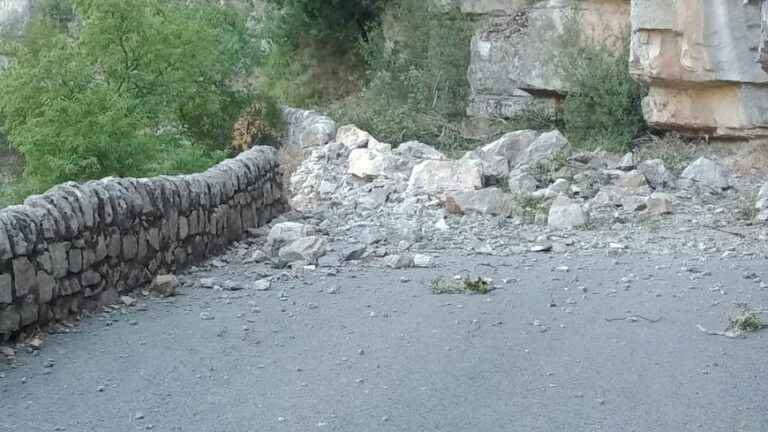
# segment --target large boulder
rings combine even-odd
[[[518,167],[525,165],[533,165],[544,160],[551,158],[554,154],[568,148],[568,141],[559,130],[554,130],[549,132],[542,134],[521,152],[514,165]]]
[[[645,204],[646,204],[647,212],[652,215],[660,215],[669,214],[673,212],[673,201],[672,197],[668,194],[659,192],[654,192],[651,196],[647,198]]]
[[[510,216],[514,207],[514,203],[511,195],[506,193],[500,189],[494,187],[471,191],[464,191],[452,192],[448,194],[447,199],[451,204],[457,213],[475,213],[487,215],[495,215]]]
[[[536,191],[538,187],[538,181],[524,168],[519,168],[510,172],[508,182],[508,189],[510,193],[521,195],[525,195],[530,194]]]
[[[349,151],[345,146],[336,142],[332,142],[324,146],[313,150],[308,157],[303,160],[290,178],[290,199],[292,207],[301,210],[311,208],[322,201],[333,199],[347,194],[355,188],[354,178],[347,174],[347,159]]]
[[[733,184],[729,170],[725,166],[718,162],[705,157],[701,157],[692,163],[685,169],[681,175],[681,179],[685,186],[698,186],[707,188],[714,191],[722,191],[732,188]]]
[[[278,246],[314,234],[316,230],[315,226],[294,222],[282,222],[274,225],[271,229],[267,237],[267,244],[271,246]]]
[[[335,141],[343,145],[350,150],[367,147],[371,137],[369,133],[360,129],[354,125],[344,125],[337,130]]]
[[[560,195],[569,195],[571,188],[571,184],[567,179],[560,178],[546,188],[534,192],[532,195],[534,198],[543,199],[553,199]]]
[[[504,135],[495,141],[483,146],[480,150],[487,155],[499,157],[506,159],[510,165],[515,165],[519,157],[536,139],[540,134],[533,130],[521,130],[519,131],[511,132]]]
[[[655,189],[667,189],[674,188],[676,184],[676,178],[666,167],[663,161],[659,159],[645,160],[637,166],[637,170],[641,172],[645,177],[650,186]]]
[[[531,130],[523,130],[505,134],[497,140],[465,154],[463,159],[476,160],[482,164],[486,183],[491,184],[496,184],[509,175],[512,167],[517,165],[517,161],[526,150],[530,148],[539,135],[538,132]]]
[[[476,149],[465,154],[462,159],[467,160],[473,160],[478,162],[482,165],[483,173],[485,177],[485,182],[489,184],[494,184],[498,183],[500,179],[507,177],[509,174],[509,160],[501,156],[486,153],[480,149]]]
[[[589,204],[593,208],[604,208],[602,207],[612,208],[621,207],[624,203],[624,197],[628,194],[625,190],[616,186],[606,186],[601,188]]]
[[[176,295],[176,290],[179,284],[178,280],[175,275],[169,274],[156,276],[151,283],[149,288],[150,292],[154,293],[163,297],[170,297]]]
[[[438,194],[455,191],[472,191],[483,187],[483,175],[482,164],[477,161],[469,160],[449,160],[445,161],[433,160],[427,160],[416,165],[413,169],[408,183],[407,192],[414,194]]]
[[[326,254],[327,242],[324,238],[317,236],[308,236],[296,240],[283,247],[279,251],[279,258],[287,262],[303,261],[310,264],[316,264],[319,258]]]
[[[400,176],[404,176],[403,160],[395,155],[391,152],[381,151],[365,148],[358,148],[351,151],[348,160],[348,173],[360,178],[369,179],[380,177],[394,178]]]
[[[548,223],[551,228],[566,229],[584,226],[589,223],[589,215],[586,209],[579,203],[563,195],[559,195],[553,202],[549,212]]]
[[[616,186],[626,192],[639,195],[642,194],[650,194],[650,189],[646,178],[639,170],[634,170],[621,175],[616,182]]]

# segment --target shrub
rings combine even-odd
[[[622,152],[630,149],[634,138],[647,127],[643,117],[641,104],[644,93],[643,87],[631,78],[627,62],[629,57],[629,36],[623,38],[619,41],[596,41],[588,40],[577,30],[575,23],[569,23],[562,42],[563,49],[559,63],[562,75],[565,79],[569,92],[562,105],[562,116],[568,138],[574,146],[587,149],[602,148],[609,151]]]
[[[365,77],[365,62],[356,50],[313,42],[307,42],[296,49],[284,46],[273,46],[262,60],[261,68],[262,80],[261,84],[265,93],[273,97],[282,104],[308,108],[321,108],[360,90]]]
[[[383,0],[268,0],[266,12],[258,31],[261,47],[259,58],[264,89],[284,104],[303,107],[322,106],[359,90],[365,75],[365,64],[357,48],[358,40],[368,40],[368,26],[378,19]]]
[[[361,95],[334,107],[335,115],[346,121],[356,123],[382,140],[397,143],[412,139],[428,142],[448,150],[466,146],[467,142],[461,135],[461,122],[464,117],[469,88],[466,73],[469,62],[469,48],[470,29],[468,19],[456,9],[440,11],[431,8],[428,2],[413,0],[401,0],[391,5],[389,21],[397,27],[388,36],[381,25],[370,30],[368,42],[361,45],[368,67],[368,83]]]
[[[272,97],[263,96],[258,98],[250,107],[243,112],[233,127],[233,135],[232,144],[235,151],[244,151],[256,145],[267,145],[277,147],[279,135],[279,131],[282,123],[282,114],[280,108]]]
[[[195,171],[222,157],[221,151],[229,147],[233,124],[242,110],[251,103],[252,95],[248,91],[232,89],[231,80],[249,68],[250,41],[243,18],[206,2],[191,6],[180,0],[75,0],[73,10],[77,16],[76,25],[61,25],[67,18],[66,0],[54,0],[56,15],[42,15],[32,21],[20,41],[7,49],[12,61],[11,68],[0,77],[0,115],[9,140],[24,156],[23,192],[36,191],[62,181],[98,178],[111,175],[136,176],[165,172]]]

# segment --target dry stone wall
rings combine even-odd
[[[249,228],[259,227],[284,211],[286,206],[282,193],[282,181],[276,150],[268,147],[257,147],[221,163],[203,173],[183,176],[163,176],[145,179],[111,178],[83,183],[66,183],[55,187],[42,195],[29,197],[22,205],[0,209],[0,340],[28,326],[62,319],[82,309],[112,303],[122,293],[144,286],[156,275],[174,272],[222,251],[227,243],[242,238]]]

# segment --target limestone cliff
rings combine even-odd
[[[534,99],[552,104],[568,91],[553,62],[561,48],[557,43],[566,20],[573,19],[585,35],[596,40],[622,36],[627,28],[631,28],[631,56],[628,66],[633,77],[648,86],[649,94],[644,103],[644,113],[649,124],[660,129],[676,129],[687,133],[728,137],[768,136],[768,0],[553,0],[534,2],[527,0],[454,0],[464,12],[476,18],[477,28],[471,44],[471,66],[468,74],[472,90],[468,108],[469,115],[481,118],[507,117],[528,107]]]
[[[676,129],[713,136],[759,136],[768,134],[768,75],[759,62],[760,43],[765,40],[761,33],[761,4],[754,1],[694,0],[632,0],[632,46],[630,69],[632,75],[649,86],[649,94],[644,105],[645,117],[651,125],[666,129]]]

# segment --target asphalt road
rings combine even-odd
[[[765,258],[680,258],[631,253],[619,256],[526,254],[509,257],[465,256],[456,250],[436,257],[437,268],[396,270],[356,265],[328,276],[323,269],[275,282],[269,291],[217,291],[196,286],[199,278],[249,280],[268,270],[240,264],[183,275],[179,296],[167,300],[141,299],[142,306],[103,313],[84,320],[72,333],[51,335],[38,353],[19,353],[15,368],[0,366],[0,431],[186,431],[236,432],[265,431],[532,431],[681,432],[768,431],[768,329],[735,339],[701,333],[697,325],[722,331],[736,301],[768,309],[768,291],[743,275],[753,271],[768,279]],[[429,286],[435,277],[452,275],[462,270],[492,279],[500,288],[487,295],[433,295]]]

